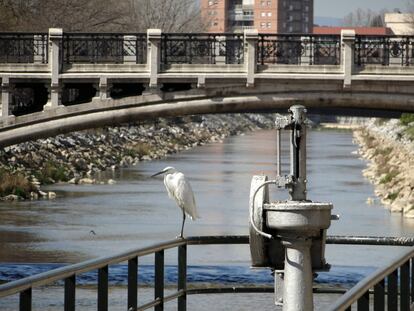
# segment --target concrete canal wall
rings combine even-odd
[[[361,156],[369,161],[368,166],[363,172],[364,176],[370,180],[375,186],[375,193],[386,207],[392,212],[401,213],[408,218],[414,218],[414,136],[410,132],[414,127],[413,123],[404,126],[399,120],[384,121],[372,119],[358,129],[354,131],[354,137],[355,141],[360,147],[359,152]],[[369,198],[367,203],[372,202],[373,198]]]

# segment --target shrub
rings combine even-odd
[[[398,174],[398,172],[396,171],[391,171],[391,172],[385,175],[380,181],[381,184],[386,184],[392,181]]]
[[[407,126],[408,125],[413,122],[414,122],[414,114],[412,113],[403,113],[400,118],[400,123]]]
[[[34,174],[39,181],[39,182],[43,184],[47,184],[51,183],[51,180],[58,181],[68,181],[69,179],[66,168],[63,166],[59,164],[52,161],[47,161],[41,169],[42,170],[38,171]]]
[[[21,173],[13,173],[3,169],[0,172],[0,196],[6,196],[11,194],[19,196],[25,198],[29,198],[31,192],[36,190],[35,186]]]

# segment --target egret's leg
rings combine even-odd
[[[183,233],[184,227],[186,216],[184,210],[183,211],[183,216],[182,225],[181,229],[180,238],[183,238]]]

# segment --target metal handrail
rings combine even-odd
[[[138,249],[130,250],[116,255],[94,259],[45,272],[19,280],[0,285],[0,298],[18,293],[30,288],[46,285],[66,278],[74,274],[79,274],[98,269],[107,266],[127,261],[135,257],[140,257],[161,251],[184,245],[186,244],[186,240],[182,239],[180,240],[173,240]]]
[[[365,295],[372,288],[383,280],[397,269],[405,264],[414,257],[414,249],[410,249],[402,254],[400,257],[392,261],[387,265],[383,267],[378,269],[373,273],[363,279],[348,291],[334,303],[334,305],[329,308],[329,311],[337,311],[348,310],[351,306]]]
[[[144,248],[129,250],[116,255],[94,259],[60,268],[19,280],[0,285],[0,298],[20,293],[20,310],[31,310],[31,294],[32,288],[47,285],[60,280],[65,280],[65,310],[75,310],[75,289],[76,275],[98,269],[98,310],[108,310],[108,266],[122,262],[128,261],[128,305],[132,305],[134,310],[145,310],[153,307],[157,310],[162,310],[164,303],[178,298],[179,310],[185,310],[185,295],[217,293],[270,292],[271,288],[234,287],[228,288],[223,287],[213,288],[193,288],[188,290],[186,285],[187,257],[187,245],[245,244],[249,244],[249,236],[197,236],[163,242]],[[344,310],[355,301],[369,293],[369,289],[398,267],[414,256],[414,250],[410,249],[404,256],[396,260],[389,266],[379,270],[373,275],[365,279],[358,284],[337,302],[332,310]],[[150,254],[155,254],[155,295],[154,300],[141,306],[137,305],[137,273],[138,258]],[[353,237],[331,236],[326,239],[326,244],[379,245],[408,246],[414,246],[414,238],[353,236]],[[164,297],[164,250],[178,247],[178,267],[179,271],[178,288],[175,293]],[[328,290],[315,288],[314,293],[344,293],[344,289],[334,289]],[[391,293],[395,298],[399,295],[394,289]],[[400,296],[406,293],[401,292]]]

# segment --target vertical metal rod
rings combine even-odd
[[[400,310],[402,311],[406,311],[410,310],[410,293],[409,288],[410,284],[409,279],[409,260],[400,267]]]
[[[186,306],[187,298],[186,294],[187,276],[187,245],[182,245],[178,247],[178,290],[184,290],[184,295],[179,297],[178,298],[178,311],[186,311]]]
[[[98,272],[98,311],[107,311],[108,309],[108,266],[99,269]]]
[[[276,160],[277,176],[281,176],[281,131],[282,130],[278,129],[276,131]]]
[[[138,259],[139,258],[135,257],[128,261],[128,310],[132,309],[133,310],[137,309],[138,296],[137,291],[138,293],[138,263]]]
[[[411,258],[410,263],[411,261],[411,303],[414,302],[414,258]]]
[[[155,253],[155,282],[154,299],[158,299],[160,300],[160,304],[156,306],[154,310],[157,311],[163,311],[164,309],[164,300],[163,302],[164,296],[164,251],[162,250]]]
[[[360,297],[357,302],[357,310],[360,311],[369,311],[369,291],[366,291],[363,296]]]
[[[22,311],[31,311],[32,309],[32,289],[30,288],[22,292],[20,292],[20,299],[19,310]]]
[[[77,276],[73,275],[65,279],[64,294],[64,310],[67,311],[75,311],[75,307],[76,283],[76,277]]]
[[[384,311],[385,309],[385,280],[383,280],[374,286],[374,311]]]
[[[387,301],[388,311],[397,311],[398,307],[398,270],[396,270],[389,275],[388,274],[387,280],[388,296]]]

